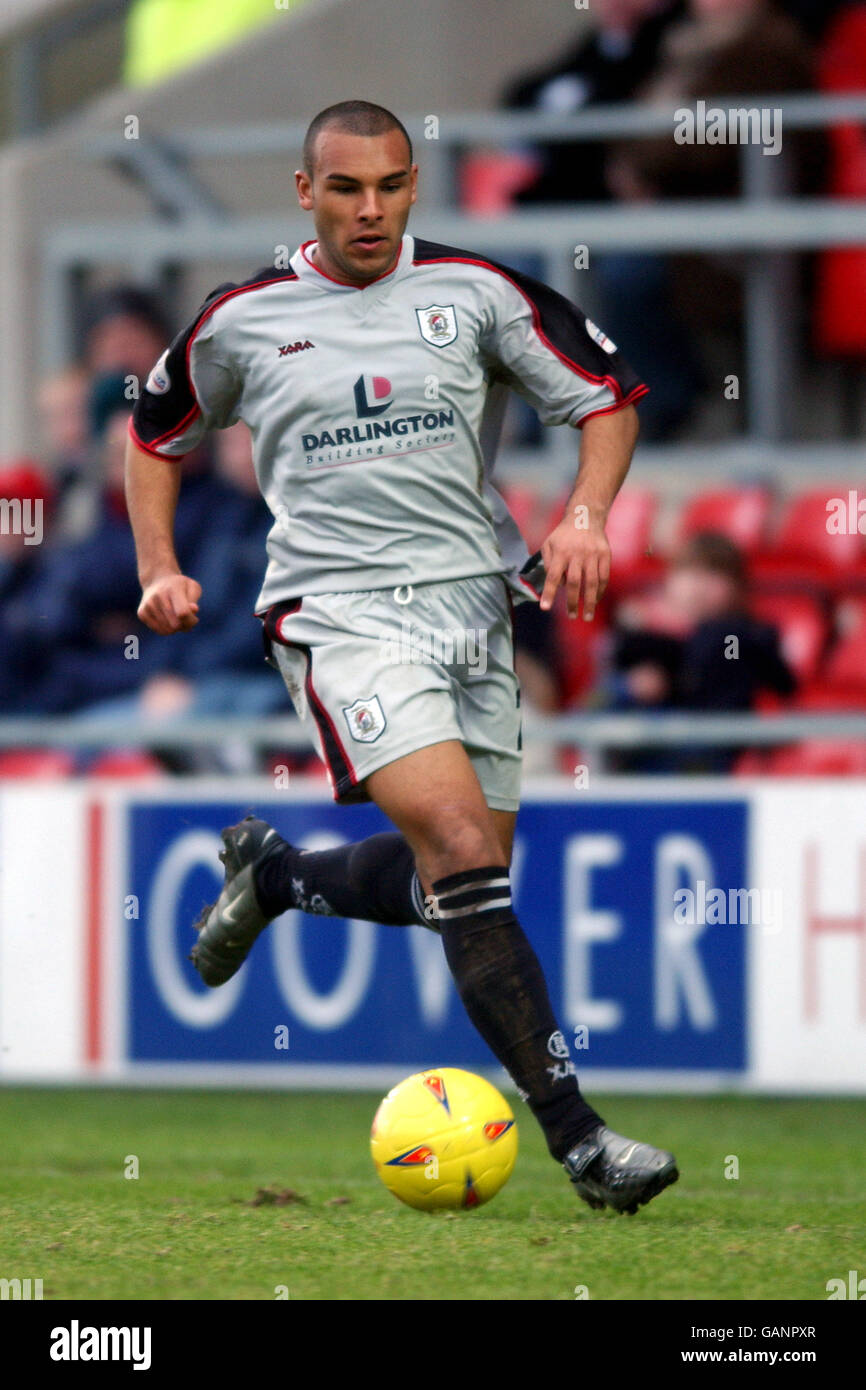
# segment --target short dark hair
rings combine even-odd
[[[87,336],[97,327],[107,320],[121,316],[134,318],[147,325],[158,335],[167,341],[171,336],[166,316],[159,301],[155,295],[135,285],[121,282],[95,291],[84,306],[83,317],[84,332]]]
[[[303,163],[305,171],[310,178],[314,174],[315,144],[320,132],[327,127],[334,127],[347,133],[365,136],[379,135],[395,129],[402,133],[407,143],[410,166],[413,156],[411,140],[403,124],[392,112],[381,106],[364,100],[357,99],[340,102],[325,108],[314,117],[307,130],[303,146]]]
[[[690,567],[724,575],[739,589],[744,589],[748,579],[748,571],[742,551],[726,534],[712,531],[702,531],[693,535],[682,544],[674,558],[675,568]]]

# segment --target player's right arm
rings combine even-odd
[[[201,587],[194,579],[183,575],[174,549],[173,530],[180,480],[180,467],[177,461],[148,455],[129,437],[127,444],[125,485],[128,511],[135,541],[142,600],[138,609],[138,618],[155,632],[165,635],[190,628],[196,624]]]
[[[175,552],[173,530],[180,484],[180,459],[201,443],[208,428],[224,428],[236,421],[240,384],[233,368],[220,358],[213,314],[230,285],[222,285],[210,294],[189,325],[178,335],[154,367],[134,407],[126,456],[126,499],[136,547],[139,578],[143,593],[137,616],[155,632],[165,635],[190,628],[196,624],[200,584],[183,574]]]

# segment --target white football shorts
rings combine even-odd
[[[503,575],[489,574],[463,580],[311,596],[279,602],[262,615],[269,658],[281,673],[298,714],[325,765],[336,802],[370,801],[363,783],[372,772],[420,748],[451,739],[462,742],[473,765],[489,807],[515,812],[519,805],[521,762],[520,692],[514,669],[511,597]]]

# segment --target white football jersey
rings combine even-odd
[[[490,476],[508,387],[529,400],[544,424],[580,427],[594,414],[618,410],[647,391],[607,337],[575,306],[544,284],[485,257],[406,236],[393,269],[362,289],[341,283],[321,272],[310,259],[314,241],[301,245],[284,271],[266,267],[245,283],[218,286],[156,365],[135,406],[130,432],[139,447],[161,458],[179,458],[199,444],[206,431],[244,420],[251,431],[257,479],[275,521],[268,538],[268,566],[257,610],[294,596],[383,588],[503,572],[517,591],[528,551]]]

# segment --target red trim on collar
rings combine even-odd
[[[306,255],[306,248],[318,244],[315,238],[301,245],[300,249],[302,257],[308,265],[324,278],[343,287],[362,290],[392,274],[397,268],[403,253],[403,243],[402,238],[400,249],[395,260],[389,269],[379,276],[363,285],[356,285],[336,279],[325,272]]]

